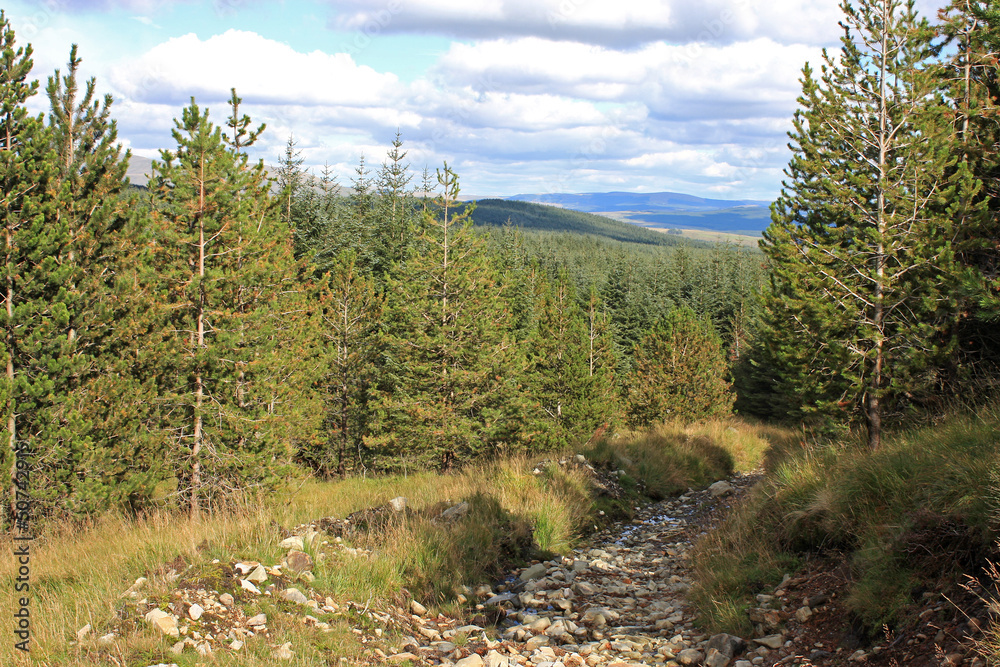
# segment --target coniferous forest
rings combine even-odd
[[[667,420],[696,420],[733,413],[808,425],[820,432],[861,425],[876,449],[884,428],[992,389],[997,373],[997,98],[996,50],[1000,15],[987,3],[956,0],[937,25],[890,1],[845,5],[843,49],[804,69],[784,185],[759,251],[724,245],[655,245],[642,235],[612,239],[519,227],[518,223],[473,225],[475,206],[460,200],[460,176],[448,165],[415,172],[399,134],[376,165],[361,158],[354,174],[309,173],[292,139],[270,172],[246,152],[267,129],[246,116],[236,91],[223,109],[191,104],[177,111],[172,146],[155,163],[148,189],[130,187],[124,176],[130,155],[119,147],[112,98],[99,96],[95,80],[79,81],[77,48],[44,85],[31,79],[32,52],[0,13],[0,168],[3,234],[0,397],[5,438],[0,468],[13,474],[17,450],[29,447],[38,512],[74,516],[167,505],[196,516],[305,472],[324,477],[453,468],[488,456],[558,450],[585,441],[603,425],[636,429]],[[40,93],[48,96],[49,114],[33,116],[25,105]]]

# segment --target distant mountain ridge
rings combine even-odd
[[[690,229],[753,236],[759,236],[770,222],[769,202],[761,200],[735,200],[713,199],[672,192],[640,193],[621,192],[567,194],[561,193],[515,195],[506,199],[549,205],[576,211],[591,213],[618,214],[613,217],[638,226],[659,230],[676,229]]]
[[[577,193],[519,194],[506,198],[508,199],[559,206],[585,212],[639,211],[650,212],[682,211],[686,212],[720,210],[746,206],[753,207],[767,207],[771,203],[763,200],[734,200],[712,199],[672,192],[637,193],[629,192],[606,192],[602,193]]]

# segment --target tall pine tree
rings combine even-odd
[[[947,330],[956,315],[954,305],[958,274],[950,241],[955,233],[953,218],[944,212],[947,201],[962,201],[945,179],[948,157],[945,116],[927,68],[929,26],[917,17],[911,1],[901,8],[899,0],[866,0],[856,5],[842,2],[844,34],[839,57],[826,54],[818,81],[808,64],[803,71],[803,91],[791,134],[793,155],[781,196],[772,208],[772,221],[761,244],[774,274],[769,306],[773,325],[770,342],[785,395],[803,397],[801,413],[827,413],[846,406],[863,413],[872,449],[880,443],[884,415],[896,398],[925,389],[936,381],[934,367],[952,351],[953,341]]]

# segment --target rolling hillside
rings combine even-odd
[[[603,216],[575,211],[542,204],[514,200],[492,199],[477,200],[472,216],[476,226],[503,226],[508,222],[525,230],[576,233],[626,242],[660,246],[677,245],[683,241],[677,237]]]

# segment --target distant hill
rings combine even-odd
[[[129,161],[129,167],[126,174],[132,185],[141,186],[147,186],[149,179],[152,172],[152,164],[153,160],[133,154]]]
[[[528,230],[584,234],[626,242],[661,246],[676,245],[682,242],[679,238],[603,216],[535,203],[505,199],[479,199],[472,215],[474,224],[481,226],[503,226],[509,221],[515,226]]]
[[[688,229],[754,236],[759,236],[769,223],[769,202],[761,200],[734,200],[712,199],[672,192],[644,193],[608,192],[602,193],[559,194],[523,194],[512,196],[509,200],[534,202],[582,212],[613,214],[616,219],[641,226],[656,229]]]
[[[763,232],[770,223],[770,209],[765,206],[741,206],[732,208],[706,211],[655,212],[628,213],[627,218],[636,224],[655,229],[695,229],[758,236]]]
[[[766,208],[771,202],[759,200],[732,200],[710,199],[673,192],[643,193],[619,192],[608,192],[604,193],[590,193],[568,194],[560,193],[515,195],[506,199],[553,205],[585,212],[610,212],[614,211],[655,212],[680,211],[707,211],[746,206]]]

